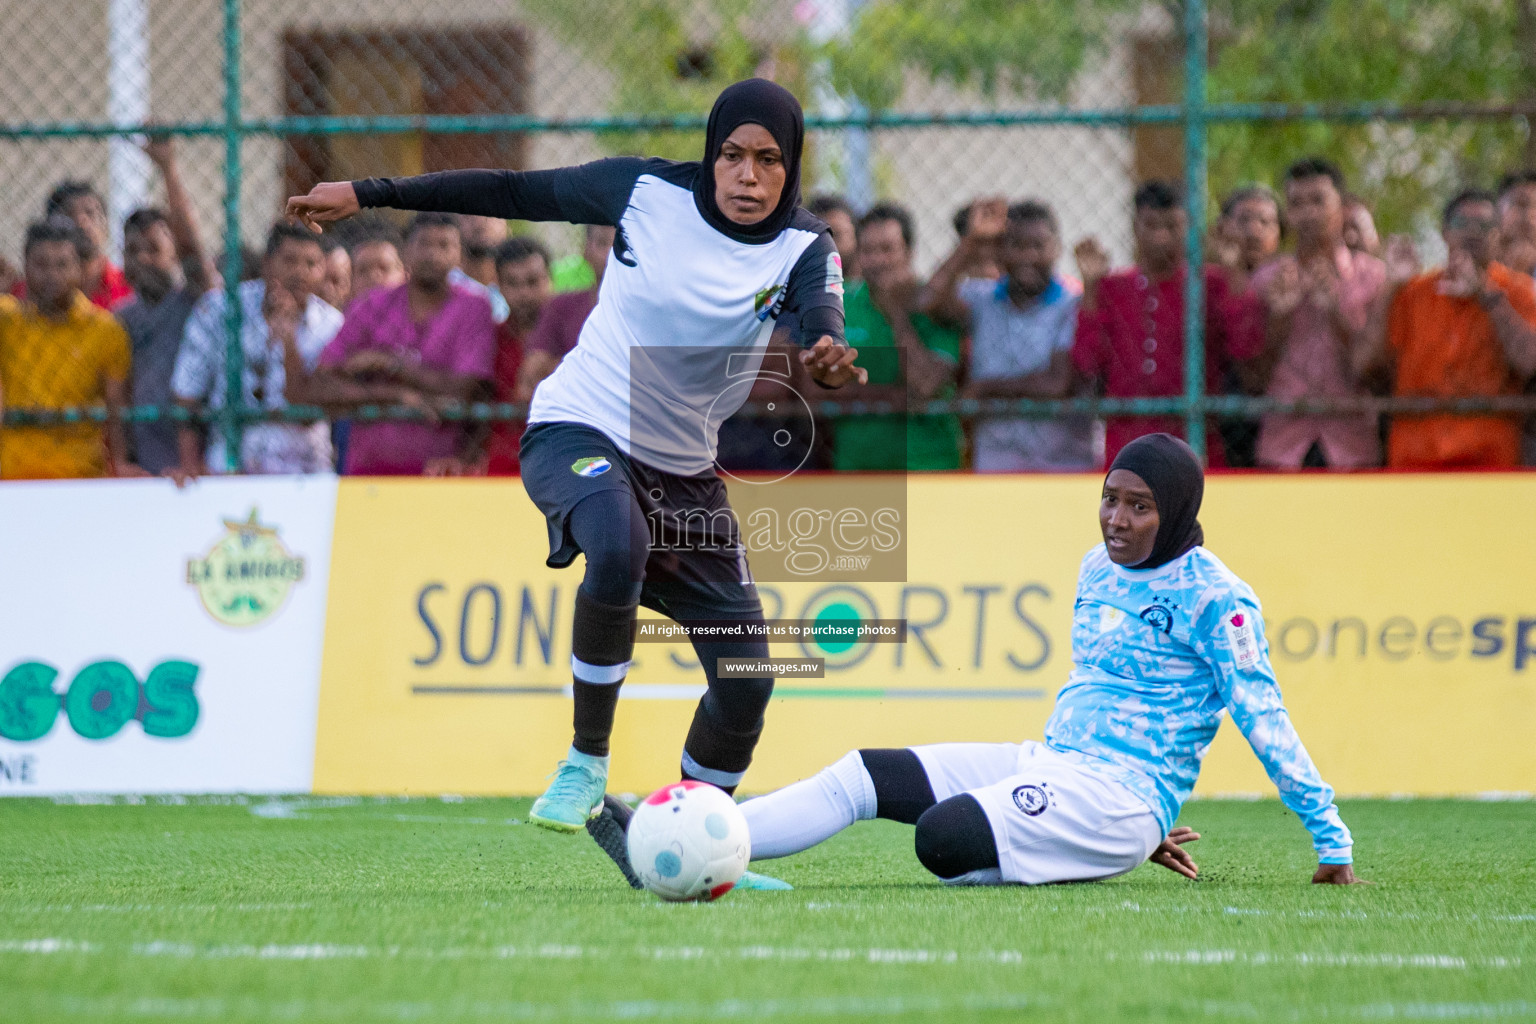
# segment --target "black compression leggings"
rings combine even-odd
[[[999,867],[998,851],[991,826],[981,805],[969,794],[960,794],[937,803],[925,769],[910,748],[860,750],[860,756],[875,788],[878,817],[916,825],[914,841],[916,855],[925,868],[941,878],[952,879],[973,871]]]
[[[581,500],[567,517],[567,527],[572,538],[585,554],[586,566],[581,588],[593,600],[612,606],[634,605],[638,600],[649,555],[649,532],[646,518],[636,499],[626,491],[616,489],[597,492]]]

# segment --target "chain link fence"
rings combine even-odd
[[[1222,195],[1251,181],[1274,185],[1292,158],[1320,152],[1340,162],[1380,230],[1416,236],[1425,262],[1438,261],[1439,204],[1463,184],[1486,184],[1529,160],[1536,36],[1529,2],[1453,3],[1418,14],[1384,0],[1277,5],[1248,0],[1050,0],[1026,5],[977,0],[461,0],[450,7],[408,0],[84,0],[52,5],[0,0],[0,20],[11,34],[0,54],[0,161],[8,200],[0,206],[0,251],[8,277],[24,277],[23,238],[61,180],[91,183],[105,207],[104,257],[121,264],[124,220],[137,207],[167,204],[164,177],[142,150],[145,132],[169,132],[202,247],[215,261],[231,298],[287,198],[323,181],[474,166],[541,168],[631,152],[697,159],[708,106],[723,84],[755,74],[773,77],[801,96],[809,119],[804,192],[840,195],[858,212],[880,199],[901,203],[914,217],[913,268],[926,277],[956,245],[956,213],[978,196],[1042,199],[1055,211],[1063,246],[1058,273],[1074,279],[1073,243],[1095,237],[1117,268],[1133,264],[1132,193],[1146,179],[1170,179],[1194,195],[1184,247],[1191,266],[1203,264]],[[941,399],[923,410],[966,416],[1006,410],[1030,418],[1153,412],[1183,420],[1193,444],[1251,462],[1256,416],[1299,400],[1266,398],[1220,358],[1208,374],[1205,317],[1185,316],[1158,352],[1136,353],[1134,368],[1159,358],[1183,364],[1175,385],[1146,393],[1111,388],[1060,399]],[[137,422],[172,416],[210,419],[229,437],[256,421],[319,416],[230,387],[236,399],[215,410],[177,410],[163,395],[126,413]],[[7,433],[58,420],[106,421],[103,403],[23,403],[25,368],[0,352]],[[1442,397],[1437,409],[1530,411],[1530,401],[1504,386],[1497,394]],[[1364,390],[1332,404],[1379,415],[1436,400]],[[563,257],[580,253],[581,233],[570,225],[518,225]],[[447,419],[510,419],[520,408],[497,403],[446,409]],[[1205,308],[1205,281],[1193,274],[1180,295],[1190,311]],[[227,301],[226,344],[237,353],[244,309]],[[368,409],[359,418],[418,416],[409,409]],[[862,407],[830,400],[821,411],[836,417]],[[1224,416],[1219,436],[1206,438],[1206,413]]]

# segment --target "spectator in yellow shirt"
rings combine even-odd
[[[126,403],[131,351],[126,333],[110,313],[93,305],[81,291],[86,243],[78,228],[68,219],[56,218],[30,225],[25,240],[24,267],[28,299],[23,301],[0,296],[0,402],[12,409],[46,410],[107,405],[109,416],[105,432],[96,422],[0,428],[0,479],[36,479],[142,475],[142,471],[127,461],[124,426],[117,410]]]

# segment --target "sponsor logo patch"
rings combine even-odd
[[[826,265],[826,280],[825,291],[830,294],[840,295],[844,295],[844,278],[840,253],[834,252],[828,255]]]
[[[608,471],[611,467],[610,461],[602,457],[588,457],[576,460],[572,465],[570,470],[575,474],[582,477],[596,477]]]
[[[1237,667],[1243,669],[1254,667],[1259,662],[1259,652],[1252,618],[1247,612],[1236,612],[1226,617],[1223,624],[1226,637]]]
[[[1013,801],[1020,811],[1029,816],[1037,816],[1047,809],[1049,805],[1049,797],[1045,789],[1040,786],[1031,784],[1017,787],[1013,790],[1012,797]]]
[[[754,313],[759,321],[765,321],[771,316],[776,319],[783,300],[784,285],[776,284],[758,291],[754,298]]]
[[[1119,608],[1108,605],[1101,605],[1099,615],[1099,633],[1108,633],[1119,627],[1126,614]]]

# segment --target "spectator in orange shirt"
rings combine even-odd
[[[1536,372],[1536,290],[1529,276],[1517,274],[1492,259],[1498,235],[1497,199],[1485,190],[1471,189],[1459,193],[1445,208],[1441,229],[1449,253],[1446,267],[1416,276],[1411,242],[1395,236],[1388,245],[1386,314],[1374,317],[1377,358],[1392,368],[1395,395],[1451,398],[1517,394]],[[1395,415],[1389,436],[1388,466],[1401,469],[1498,468],[1520,465],[1520,421],[1513,415],[1442,415]]]
[[[126,431],[117,411],[127,402],[130,353],[128,335],[112,315],[91,304],[80,291],[84,255],[91,245],[69,218],[57,217],[28,227],[24,250],[24,272],[30,300],[0,299],[0,396],[11,407],[40,410],[106,406],[109,414],[104,445],[102,428],[91,422],[41,426],[7,427],[0,431],[0,479],[39,479],[145,475],[127,460]]]

